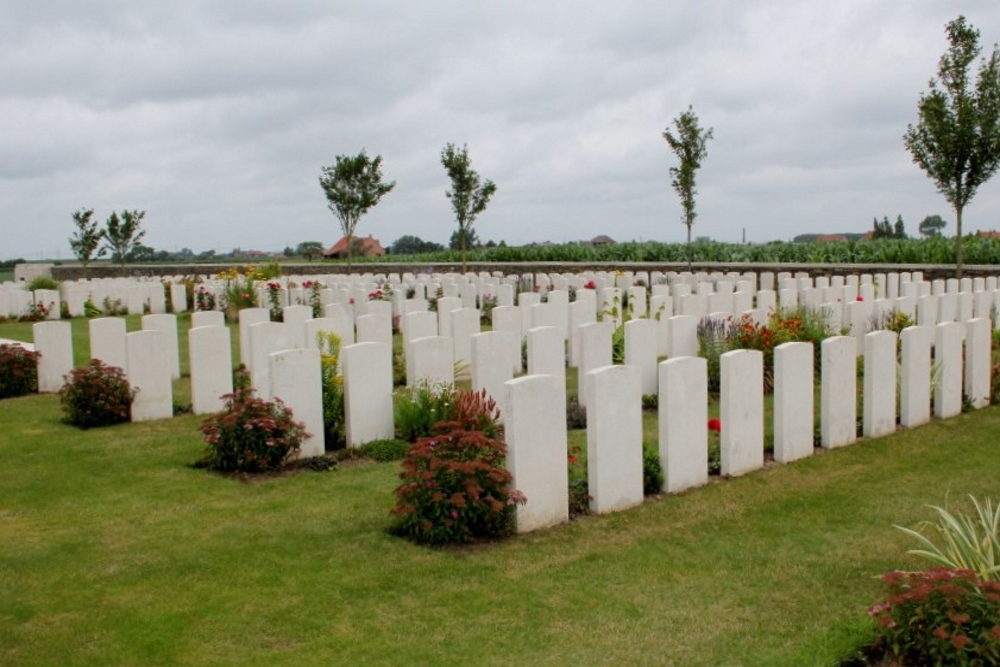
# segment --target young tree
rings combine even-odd
[[[672,121],[677,134],[668,127],[663,133],[664,138],[679,160],[679,166],[670,168],[671,185],[680,198],[684,214],[682,220],[687,229],[687,252],[689,268],[692,262],[691,251],[691,237],[692,227],[695,220],[696,173],[707,154],[707,142],[713,138],[713,130],[701,128],[693,108],[689,106],[688,110]]]
[[[298,244],[295,250],[295,254],[305,257],[308,261],[312,261],[313,258],[323,255],[324,247],[319,241],[306,241]]]
[[[894,230],[893,237],[899,239],[906,239],[907,235],[905,229],[905,225],[901,214],[898,214],[896,221],[894,225]]]
[[[471,240],[471,228],[477,216],[485,210],[497,187],[491,180],[481,182],[479,174],[472,169],[466,145],[459,149],[452,143],[447,143],[441,154],[441,161],[451,181],[452,189],[446,192],[446,196],[451,200],[458,226],[462,271],[466,271],[466,261],[467,241]]]
[[[919,225],[918,230],[921,235],[925,237],[936,237],[941,235],[943,230],[947,223],[940,215],[932,215],[926,217]]]
[[[139,245],[146,232],[140,229],[142,221],[147,212],[135,210],[131,211],[124,210],[120,218],[115,211],[108,218],[104,232],[107,248],[112,251],[112,256],[119,264],[124,276],[125,270],[125,264],[133,248]]]
[[[336,157],[334,166],[323,167],[319,181],[328,201],[328,207],[339,220],[343,236],[347,239],[348,259],[348,268],[351,264],[354,248],[352,243],[359,218],[380,202],[378,201],[395,187],[395,181],[383,183],[381,171],[382,156],[378,155],[370,159],[363,149],[357,156],[340,155]]]
[[[951,45],[939,62],[937,79],[930,80],[930,91],[920,97],[918,104],[918,121],[916,125],[908,125],[904,141],[916,164],[921,167],[936,184],[939,191],[952,206],[956,215],[956,273],[961,277],[963,264],[962,237],[962,218],[964,209],[974,196],[978,187],[989,179],[1000,166],[1000,52],[995,44],[991,57],[980,63],[978,76],[974,81],[968,70],[980,53],[979,32],[960,16],[945,27]]]
[[[70,247],[83,266],[85,278],[86,277],[90,261],[104,255],[108,249],[100,245],[106,233],[100,228],[97,220],[92,220],[93,209],[81,209],[71,214],[77,229],[69,239]]]

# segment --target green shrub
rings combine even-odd
[[[320,331],[316,336],[317,344],[321,354],[322,399],[325,442],[325,450],[343,449],[346,445],[346,420],[343,381],[339,361],[341,341],[339,336],[333,333]]]
[[[928,665],[995,665],[1000,663],[1000,583],[983,581],[968,570],[938,568],[921,572],[890,572],[883,576],[886,599],[870,608],[869,613],[875,624],[875,638],[870,657],[876,659],[871,664]]]
[[[263,472],[278,470],[299,450],[302,441],[309,436],[303,424],[292,419],[292,412],[279,399],[269,402],[253,396],[254,389],[239,389],[224,397],[225,403],[222,411],[207,418],[200,427],[207,449],[203,461],[207,466],[220,471]]]
[[[484,392],[459,392],[456,400],[453,420],[437,425],[438,435],[420,438],[407,452],[400,477],[404,481],[395,491],[397,502],[392,512],[396,518],[391,531],[420,543],[436,544],[469,542],[475,539],[508,536],[513,530],[516,505],[525,501],[521,493],[510,488],[511,476],[505,467],[506,447],[497,436],[498,411],[492,399],[487,400]]]
[[[369,442],[360,447],[358,453],[362,456],[378,462],[385,462],[402,460],[413,443],[404,440],[394,439],[382,439]]]
[[[130,409],[137,390],[132,389],[122,369],[108,365],[97,359],[91,359],[85,367],[72,370],[65,378],[65,383],[59,393],[65,422],[83,429],[111,425],[130,421]]]
[[[940,515],[937,522],[923,521],[919,527],[935,532],[940,538],[940,544],[936,544],[922,533],[905,527],[895,527],[916,539],[924,548],[909,551],[909,553],[927,558],[936,564],[947,568],[972,570],[982,580],[1000,582],[1000,507],[995,507],[989,498],[981,503],[973,496],[969,497],[975,509],[975,516],[951,513],[941,507],[931,506]]]
[[[566,424],[568,430],[586,429],[587,424],[586,408],[579,404],[578,398],[574,397],[568,397],[566,404]]]
[[[50,290],[59,290],[59,283],[50,277],[42,276],[38,276],[30,281],[27,287],[28,291],[32,291],[41,289]]]
[[[38,391],[37,363],[41,354],[15,344],[0,344],[0,399],[26,395]]]
[[[662,489],[664,481],[664,476],[656,443],[649,445],[644,444],[643,453],[643,482],[645,495],[654,495],[660,493]]]
[[[454,420],[457,394],[453,385],[440,383],[434,384],[424,381],[414,387],[400,390],[394,398],[395,422],[395,433],[397,438],[415,443],[419,438],[435,434],[435,425],[441,422],[448,422]]]

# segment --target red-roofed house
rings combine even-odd
[[[323,253],[325,257],[332,258],[346,258],[348,254],[347,252],[349,239],[353,242],[353,249],[352,256],[359,257],[378,257],[383,256],[387,253],[378,240],[369,235],[368,237],[343,237],[330,248]]]
[[[994,231],[978,231],[977,234],[978,237],[987,238],[1000,238],[1000,232]]]

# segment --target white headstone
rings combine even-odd
[[[148,329],[126,334],[128,379],[132,388],[138,390],[131,406],[131,421],[137,422],[170,418],[173,416],[173,403],[171,369],[168,356],[163,353],[166,334],[157,329]]]
[[[233,392],[231,340],[228,328],[216,325],[192,327],[189,331],[189,360],[191,384],[192,410],[194,414],[208,414],[217,412],[223,409],[224,403],[222,396]]]
[[[163,333],[162,348],[157,354],[165,356],[173,379],[180,378],[179,344],[176,314],[152,314],[142,317],[142,330],[157,330]]]
[[[864,437],[878,437],[892,433],[895,429],[896,419],[896,386],[897,382],[896,363],[896,350],[897,336],[893,331],[884,330],[871,332],[864,337],[863,431]]]
[[[721,438],[721,475],[739,476],[763,466],[763,354],[757,350],[733,350],[720,356],[720,415],[722,427]]]
[[[962,401],[962,341],[964,330],[963,325],[957,322],[943,322],[935,326],[934,360],[937,367],[938,379],[934,390],[933,403],[934,416],[938,418],[947,418],[960,414]]]
[[[708,480],[707,433],[707,361],[702,357],[681,357],[661,362],[659,366],[659,400],[658,404],[659,456],[664,475],[663,492],[674,493],[705,484]]]
[[[643,462],[641,381],[639,369],[632,366],[607,366],[586,373],[587,393],[591,400],[587,422],[587,447],[588,491],[591,497],[590,509],[599,514],[620,511],[641,504],[643,500]]]
[[[302,422],[310,436],[302,441],[297,458],[309,458],[321,456],[325,453],[325,444],[323,410],[323,396],[320,354],[318,349],[299,349],[277,351],[269,355],[271,389],[270,394],[281,401],[292,411],[292,418],[296,421]]]
[[[856,343],[852,337],[836,336],[824,340],[821,344],[821,443],[824,448],[832,448],[855,443],[857,435],[857,420]]]
[[[986,407],[990,401],[992,359],[991,361],[991,333],[990,320],[986,318],[975,318],[966,322],[965,357],[965,393],[972,405],[977,409]]]
[[[373,440],[392,438],[394,431],[392,349],[381,343],[359,343],[342,348],[343,373],[345,394],[346,434],[348,447],[357,447]]]
[[[37,365],[38,392],[43,393],[57,392],[64,386],[64,376],[74,369],[71,324],[65,321],[43,321],[32,324],[34,348],[40,354]]]
[[[780,463],[786,463],[812,455],[814,448],[814,351],[812,343],[800,342],[789,342],[777,346],[774,351],[774,394],[773,413],[774,459]]]
[[[126,338],[127,328],[125,319],[118,317],[102,317],[89,320],[90,359],[100,359],[105,364],[119,368],[127,372]]]
[[[516,531],[522,533],[563,523],[568,520],[567,434],[565,421],[561,418],[566,409],[564,388],[556,377],[545,375],[531,375],[506,382],[508,414],[505,423],[505,437],[508,448],[507,465],[513,477],[512,486],[526,496],[528,502],[517,507]]]

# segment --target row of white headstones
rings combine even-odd
[[[388,301],[359,296],[373,285],[362,280],[328,290],[343,301],[323,304],[323,317],[314,319],[311,306],[285,306],[283,323],[271,322],[266,307],[240,310],[240,360],[248,366],[259,395],[283,400],[313,435],[299,454],[304,457],[323,454],[322,397],[317,331],[330,331],[341,337],[348,442],[351,447],[393,435],[392,317],[398,312],[409,382],[454,382],[456,365],[469,364],[473,389],[485,389],[500,404],[514,483],[530,500],[518,510],[518,530],[530,530],[567,520],[565,365],[578,366],[580,400],[588,411],[588,472],[592,508],[597,512],[619,511],[642,501],[642,394],[659,393],[659,448],[666,492],[678,492],[707,482],[707,367],[697,355],[697,315],[690,313],[691,303],[739,307],[750,294],[749,316],[759,320],[775,305],[805,304],[822,310],[850,334],[824,340],[819,401],[822,447],[838,447],[855,442],[857,417],[856,356],[864,355],[863,434],[872,437],[892,432],[897,422],[908,427],[961,412],[963,395],[977,408],[989,402],[991,321],[999,295],[994,281],[958,283],[897,282],[897,297],[888,298],[890,279],[809,286],[802,277],[782,277],[781,290],[753,289],[748,280],[689,283],[683,275],[665,285],[654,285],[648,301],[642,286],[598,287],[596,275],[583,275],[574,300],[551,279],[542,280],[540,290],[519,294],[518,304],[493,307],[492,332],[480,332],[480,310],[464,306],[462,292],[514,284],[445,276],[437,284],[445,294],[431,313],[416,287],[436,289],[433,282],[405,276]],[[138,394],[131,416],[138,421],[172,416],[172,379],[180,376],[177,318],[170,313],[143,316],[141,331],[127,333],[124,318],[108,317],[90,320],[91,357],[125,369]],[[763,360],[758,351],[739,350],[722,356],[720,405],[722,474],[740,475],[763,466]],[[792,342],[775,350],[774,458],[781,463],[813,453],[815,399],[812,345]],[[220,311],[193,312],[188,338],[193,408],[198,414],[218,411],[222,395],[232,390],[232,345]],[[39,382],[41,391],[57,391],[73,364],[69,322],[48,321],[35,324],[35,346],[41,353]],[[918,322],[898,336],[889,331],[868,331],[874,316],[892,309],[909,312]],[[625,366],[611,365],[612,333],[622,313],[621,292],[628,289],[632,320],[625,321]],[[527,343],[527,369],[522,368],[521,340]],[[839,299],[810,305],[819,293]],[[712,309],[711,317],[726,317],[734,311]],[[605,317],[597,322],[599,294]],[[294,287],[283,289],[294,300]]]

